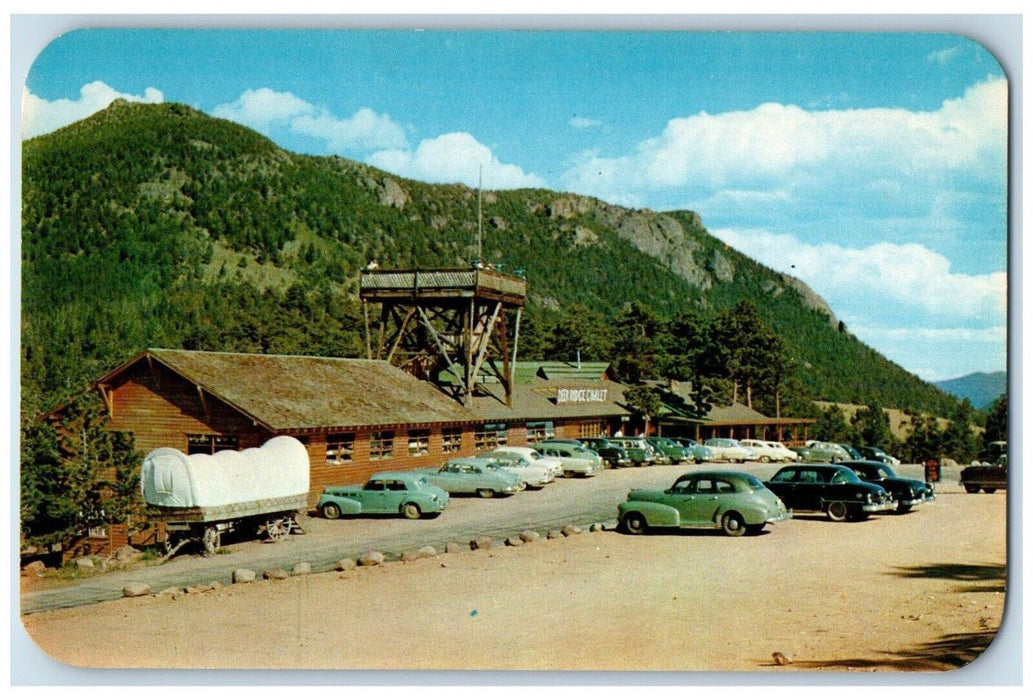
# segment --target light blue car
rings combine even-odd
[[[329,486],[325,488],[317,505],[318,510],[328,519],[335,519],[343,515],[396,514],[409,519],[418,519],[425,515],[435,518],[449,503],[449,493],[430,483],[424,475],[413,472],[385,472],[372,475],[365,485]]]
[[[490,498],[497,495],[510,495],[524,489],[525,485],[520,477],[489,459],[470,457],[449,459],[440,469],[420,469],[415,472],[425,477],[431,485],[436,486],[446,491],[451,495],[458,494],[475,494],[483,498]]]

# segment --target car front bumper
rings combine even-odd
[[[792,519],[793,515],[792,510],[786,510],[766,519],[765,522],[769,524],[772,523],[780,522]]]
[[[861,509],[863,512],[870,513],[881,512],[895,510],[899,503],[895,500],[889,500],[881,504],[866,504],[862,505]]]

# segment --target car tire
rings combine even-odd
[[[321,512],[324,518],[330,520],[334,520],[339,518],[341,514],[341,509],[336,503],[328,502],[321,507]]]
[[[722,531],[727,535],[733,537],[739,537],[746,533],[747,527],[742,516],[735,511],[725,512],[721,519],[721,523]]]
[[[969,484],[965,484],[964,487],[966,492],[972,494],[978,493],[980,491],[980,487],[975,485]]]
[[[487,499],[494,497],[495,493],[490,489],[484,488],[476,489],[476,493],[479,497]]]
[[[648,525],[643,515],[636,512],[629,512],[624,515],[621,522],[623,528],[626,533],[634,535],[644,534],[648,529]]]
[[[401,509],[401,513],[405,518],[413,520],[420,518],[422,514],[418,505],[412,502],[403,504]]]
[[[896,512],[899,514],[905,514],[911,511],[912,507],[913,506],[907,505],[900,504],[902,505],[898,505]]]
[[[995,488],[988,488],[984,487],[983,490],[986,494],[991,494],[995,493],[997,489]]]
[[[835,522],[842,522],[847,520],[849,514],[849,510],[846,505],[846,504],[840,501],[834,501],[827,504],[825,510],[828,518]]]
[[[762,523],[763,524],[751,525],[747,525],[746,531],[748,535],[758,535],[764,531],[766,524]]]
[[[766,464],[770,462],[770,457],[766,456],[767,455],[763,455],[759,457],[759,461],[762,463]]]

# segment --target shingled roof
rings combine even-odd
[[[461,423],[478,421],[478,417],[428,383],[414,377],[384,361],[305,356],[250,354],[158,349],[148,349],[97,383],[105,383],[135,363],[149,358],[162,364],[226,403],[274,431],[301,429],[431,423]]]
[[[534,384],[514,385],[511,408],[506,405],[502,388],[498,385],[481,386],[481,393],[475,393],[471,402],[471,410],[484,420],[497,421],[594,417],[627,416],[632,413],[620,404],[623,399],[624,386],[611,381],[567,380],[538,380]],[[587,400],[575,401],[558,401],[560,390],[576,391],[581,389],[596,393],[586,395]]]

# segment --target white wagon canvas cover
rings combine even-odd
[[[277,435],[259,448],[250,448],[242,451],[224,450],[211,455],[201,454],[187,455],[174,448],[159,448],[150,452],[142,462],[141,487],[145,503],[176,519],[206,521],[242,517],[281,510],[299,509],[305,506],[309,488],[309,459],[304,445],[294,437]]]

